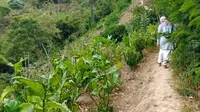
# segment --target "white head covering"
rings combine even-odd
[[[160,21],[161,23],[165,21],[166,19],[165,15],[164,17],[163,15],[160,19]]]

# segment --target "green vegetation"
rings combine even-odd
[[[99,101],[94,103],[98,105],[98,111],[107,111],[110,109],[109,104],[110,95],[111,95],[114,89],[117,85],[121,83],[119,76],[118,70],[121,65],[120,63],[116,65],[112,66],[112,65],[107,58],[100,50],[102,46],[101,41],[106,45],[110,44],[110,41],[104,38],[98,38],[85,49],[83,51],[81,54],[77,54],[73,61],[65,59],[53,59],[53,69],[52,74],[44,76],[37,76],[41,78],[37,80],[30,79],[23,77],[22,67],[16,67],[15,71],[19,71],[13,79],[13,85],[4,89],[1,97],[1,101],[4,106],[3,110],[7,112],[14,111],[10,109],[20,109],[20,111],[27,111],[27,110],[40,112],[59,111],[59,109],[64,112],[69,112],[69,107],[71,111],[77,111],[79,108],[76,100],[81,94],[86,93],[92,97],[97,96]],[[12,96],[12,100],[8,99],[2,99],[7,96],[12,92],[13,92]],[[12,106],[14,102],[16,108],[8,108]],[[68,107],[67,109],[66,104]]]
[[[158,13],[162,14],[163,15],[167,15],[170,21],[171,21],[176,25],[177,29],[177,31],[173,34],[173,38],[171,38],[175,41],[176,47],[176,48],[172,55],[172,66],[176,75],[176,77],[178,77],[180,84],[181,82],[179,90],[182,95],[189,96],[193,95],[197,98],[199,98],[199,93],[198,95],[199,89],[200,71],[200,53],[199,55],[200,45],[199,30],[200,26],[198,21],[200,20],[200,15],[199,11],[200,5],[199,7],[200,1],[198,0],[178,0],[174,1],[170,0],[155,0],[155,2],[154,6],[158,9]]]
[[[141,60],[143,57],[143,49],[151,47],[155,45],[157,27],[155,17],[155,12],[138,6],[134,11],[134,18],[130,24],[126,25],[118,25],[118,21],[122,12],[131,1],[127,0],[122,1],[120,0],[79,0],[75,1],[67,0],[53,1],[33,0],[12,0],[6,5],[2,6],[1,15],[1,19],[5,22],[1,22],[2,33],[0,36],[0,52],[2,63],[10,65],[15,69],[15,73],[8,78],[12,79],[2,85],[3,90],[1,93],[0,102],[2,111],[7,112],[29,111],[42,112],[75,112],[79,110],[79,104],[75,101],[84,94],[88,94],[93,100],[97,108],[93,111],[104,112],[113,111],[113,106],[109,103],[111,95],[115,90],[117,86],[123,82],[120,78],[119,69],[123,65],[121,61],[125,59],[126,63],[133,69]],[[97,29],[102,29],[103,32],[98,36],[92,36],[91,32]],[[1,74],[2,77],[7,76],[9,74]],[[65,8],[60,6],[66,4]]]

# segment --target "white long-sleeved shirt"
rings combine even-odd
[[[160,45],[160,49],[167,50],[173,50],[174,48],[173,42],[169,41],[166,37],[162,36],[158,38],[157,41],[157,45]],[[166,27],[166,25],[163,24],[165,23],[161,23],[158,28],[158,33],[164,33],[169,32],[167,33],[172,33],[172,26],[173,28],[172,24],[169,23]]]

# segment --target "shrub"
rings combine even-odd
[[[141,53],[136,51],[131,48],[126,48],[126,51],[124,53],[126,63],[131,67],[132,70],[139,62],[140,62],[143,57]]]
[[[156,24],[157,22],[156,18],[157,19],[156,15],[154,11],[149,9],[145,9],[144,7],[136,7],[133,12],[134,16],[131,22],[129,27],[131,27],[128,29],[133,29],[130,31],[136,31],[141,30],[146,31],[148,27],[146,27],[150,24]]]
[[[119,14],[115,12],[114,12],[108,16],[104,19],[104,25],[107,29],[108,26],[108,28],[113,26],[117,24],[119,19]]]
[[[56,22],[56,27],[60,30],[60,34],[59,32],[61,39],[56,39],[57,41],[55,42],[59,42],[56,44],[60,43],[58,44],[63,44],[63,42],[67,39],[69,39],[70,42],[72,40],[69,38],[71,34],[72,34],[78,31],[78,28],[77,28],[73,25],[68,22],[63,20],[60,20]]]
[[[102,34],[101,32],[101,36],[108,38],[106,37],[111,36],[111,39],[116,40],[116,42],[121,42],[123,37],[128,35],[126,28],[124,25],[118,25],[116,26],[110,27],[106,29]]]
[[[34,61],[40,57],[48,54],[54,49],[54,46],[52,46],[53,39],[59,31],[56,27],[55,23],[51,18],[51,17],[45,14],[40,15],[40,16],[33,14],[26,14],[18,16],[12,18],[8,27],[6,33],[7,34],[9,43],[5,44],[5,46],[4,47],[8,45],[10,46],[10,50],[9,48],[6,55],[5,53],[5,57],[12,62],[18,62],[16,61],[21,59],[20,58],[26,56],[24,55],[28,55],[30,56],[30,60],[31,62]]]
[[[24,0],[10,0],[9,4],[12,9],[22,9],[24,6]]]
[[[8,7],[2,7],[4,6],[1,7],[0,5],[0,33],[3,33],[5,30],[5,28],[8,24],[8,20],[5,19],[5,15],[6,16],[9,14],[10,10]]]
[[[6,7],[0,7],[0,18],[1,18],[8,15],[10,11],[10,9]]]

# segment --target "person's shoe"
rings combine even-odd
[[[159,68],[161,65],[161,63],[158,63]]]
[[[167,69],[168,68],[167,65],[164,65],[164,68]]]

